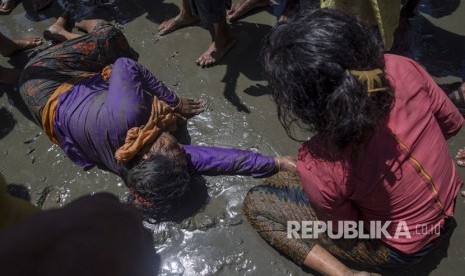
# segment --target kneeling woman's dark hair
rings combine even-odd
[[[384,72],[383,46],[375,31],[360,21],[340,11],[323,9],[321,10],[302,10],[287,22],[276,25],[266,39],[263,51],[265,72],[274,99],[278,107],[278,115],[289,136],[293,139],[291,127],[294,123],[312,133],[317,133],[326,144],[324,148],[325,156],[338,157],[344,149],[350,146],[352,154],[356,154],[362,144],[366,142],[383,122],[389,113],[394,99],[393,92]],[[367,84],[359,80],[350,70],[367,71],[380,69],[381,91],[368,93]]]
[[[142,160],[127,171],[126,185],[131,189],[131,193],[129,199],[135,206],[143,212],[144,216],[157,219],[162,219],[166,218],[179,202],[179,201],[188,190],[189,187],[190,177],[186,163],[182,156],[159,154],[153,154],[148,159]]]

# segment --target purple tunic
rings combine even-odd
[[[98,75],[86,79],[76,84],[67,92],[60,95],[54,125],[55,133],[61,147],[67,155],[74,163],[87,169],[96,165],[119,174],[123,165],[118,163],[114,156],[117,149],[124,144],[127,131],[132,127],[139,126],[146,123],[151,111],[152,102],[154,95],[174,108],[180,99],[144,67],[130,59],[120,58],[114,63],[109,83],[105,81]],[[263,156],[257,153],[250,151],[201,146],[187,146],[183,147],[186,153],[187,162],[191,171],[206,174],[231,174],[250,175],[254,177],[264,177],[276,172],[276,165],[273,157]]]

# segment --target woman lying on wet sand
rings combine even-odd
[[[26,103],[52,141],[60,146],[74,163],[87,169],[95,165],[120,175],[131,190],[137,206],[157,217],[166,215],[170,210],[171,205],[188,191],[189,180],[192,173],[213,174],[236,174],[257,177],[269,176],[280,170],[292,169],[295,163],[284,157],[269,157],[250,151],[201,146],[180,145],[172,136],[180,123],[204,110],[204,102],[179,97],[165,86],[145,68],[129,58],[130,48],[123,34],[109,23],[101,20],[83,20],[75,24],[89,34],[79,36],[63,29],[67,19],[61,16],[53,27],[62,36],[70,39],[40,53],[26,65],[20,80],[20,92]]]
[[[440,241],[452,229],[455,200],[463,183],[450,156],[446,139],[456,134],[462,127],[464,119],[452,102],[421,66],[407,58],[383,53],[383,46],[371,29],[363,23],[339,11],[322,9],[314,11],[304,10],[286,23],[275,26],[265,42],[264,51],[265,70],[281,122],[288,131],[293,122],[298,122],[303,129],[315,134],[311,139],[303,143],[299,151],[297,166],[298,178],[276,178],[249,191],[243,206],[246,217],[258,233],[271,245],[297,263],[315,270],[325,275],[346,275],[357,274],[340,261],[373,269],[403,266],[419,262],[427,253],[435,250]],[[314,237],[302,237],[304,223],[318,221],[332,228]],[[341,222],[358,223],[356,238],[341,237],[350,231]],[[376,231],[371,225],[376,222],[380,223]],[[297,225],[289,226],[291,220]]]

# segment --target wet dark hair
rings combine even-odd
[[[172,154],[161,154],[157,153],[152,155],[147,159],[140,161],[127,171],[126,182],[131,191],[128,201],[134,204],[143,214],[145,218],[158,219],[163,219],[170,215],[170,213],[179,203],[179,201],[189,189],[190,177],[185,159],[181,156],[177,156]]]
[[[326,144],[324,150],[329,156],[338,157],[346,147],[351,146],[352,153],[356,153],[360,145],[367,141],[389,113],[394,99],[393,92],[384,72],[383,45],[373,29],[356,19],[340,11],[324,9],[312,10],[302,9],[285,23],[278,23],[267,37],[262,52],[264,59],[265,73],[271,89],[272,96],[277,105],[279,118],[289,137],[296,140],[291,132],[293,123],[307,131],[318,134]],[[380,76],[383,86],[387,87],[386,91],[380,91],[369,94],[366,86],[351,74],[347,70],[370,70],[380,68],[383,72]]]

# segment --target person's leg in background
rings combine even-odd
[[[203,25],[209,30],[212,38],[212,42],[208,48],[196,61],[199,66],[206,67],[216,64],[221,61],[224,57],[235,44],[237,41],[226,21],[226,10],[230,5],[230,0],[194,0],[196,10],[199,15]]]
[[[191,5],[189,0],[182,0],[179,14],[178,15],[163,22],[159,25],[158,29],[159,35],[163,36],[176,30],[183,27],[191,25],[198,22],[200,20],[198,16],[192,14]]]

